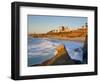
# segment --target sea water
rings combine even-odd
[[[36,64],[40,64],[45,61],[55,56],[56,54],[55,55],[56,49],[56,47],[60,45],[60,44],[64,44],[66,49],[67,50],[69,55],[71,59],[82,61],[83,61],[83,53],[81,48],[83,47],[84,43],[83,42],[75,41],[60,40],[56,39],[42,38],[38,38],[28,37],[28,66],[35,65]],[[78,52],[75,51],[75,49],[78,49]]]

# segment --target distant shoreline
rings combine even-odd
[[[64,30],[64,27],[62,27],[62,31],[61,32],[54,32],[54,31],[50,31],[46,33],[43,33],[43,34],[35,34],[33,33],[33,34],[28,34],[28,36],[34,37],[33,38],[50,38],[51,39],[67,40],[67,41],[79,41],[79,42],[84,42],[87,35],[88,36],[88,32],[87,31],[89,30],[87,29],[87,25],[86,28],[83,28],[84,27],[80,28],[81,29],[71,30],[71,31],[68,31],[67,32]],[[63,32],[62,31],[63,31]]]
[[[53,39],[64,40],[71,41],[84,42],[85,41],[85,37],[79,37],[73,38],[65,37],[67,38],[63,37],[60,37],[56,38],[54,37],[49,39]]]
[[[51,39],[64,40],[70,41],[83,42],[85,41],[85,37],[77,37],[73,38],[67,37],[32,37],[35,38],[40,38]]]

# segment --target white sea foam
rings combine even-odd
[[[45,55],[47,54],[46,53],[51,53],[51,51],[53,51],[56,47],[57,46],[60,44],[56,43],[50,41],[46,39],[40,39],[42,40],[38,41],[38,43],[34,44],[34,40],[33,39],[33,44],[29,45],[28,46],[28,54],[31,55],[40,55],[42,53],[44,56]],[[44,53],[45,53],[44,55],[43,52]]]
[[[68,52],[69,56],[73,59],[82,61],[83,57],[82,49],[81,51],[80,48],[84,45],[82,44],[84,43],[82,43],[71,41],[69,41],[57,40],[47,39],[32,38],[28,40],[28,54],[29,62],[27,63],[32,64],[36,64],[41,63],[41,62],[51,58],[52,57],[56,54],[56,47],[61,44],[64,44],[66,48],[66,49]],[[75,49],[76,49],[79,48],[79,50],[76,52],[75,53]]]

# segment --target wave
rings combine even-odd
[[[57,45],[58,47],[59,43],[57,43],[53,42],[48,39],[35,39],[33,38],[30,43],[30,40],[28,43],[28,54],[31,55],[40,55],[40,54],[46,55],[46,52],[47,53],[51,53],[53,51],[54,52]],[[45,53],[45,54],[44,54],[44,53]]]
[[[81,49],[81,48],[83,45],[83,43],[82,43],[71,41],[58,40],[45,38],[46,39],[42,38],[30,38],[29,36],[28,41],[28,63],[29,65],[33,64],[31,65],[36,64],[38,64],[48,59],[49,59],[55,55],[56,51],[56,47],[60,45],[60,44],[64,44],[68,52],[69,56],[73,59],[82,61],[83,57],[83,53]],[[76,52],[75,49],[76,49],[79,48]]]

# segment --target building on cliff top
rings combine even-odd
[[[86,31],[88,26],[87,23],[83,24],[85,25],[75,28],[74,28],[66,26],[59,26],[59,28],[58,29],[54,29],[48,32],[49,33],[54,33],[65,32],[69,32],[75,30],[81,30],[86,29]]]
[[[60,26],[59,28],[59,32],[69,32],[71,30],[69,28],[64,26]]]

